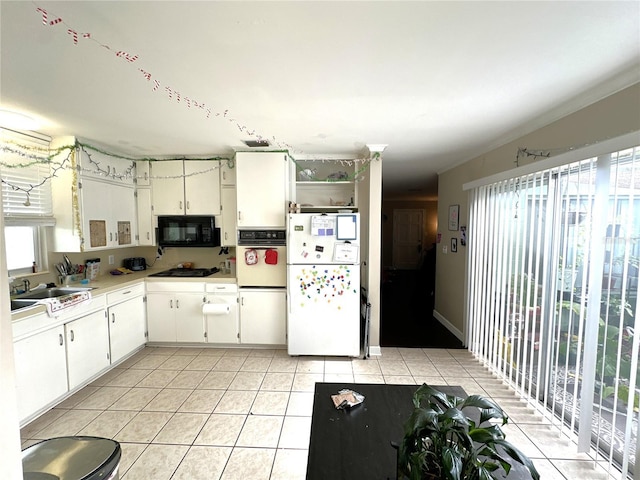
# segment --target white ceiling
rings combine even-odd
[[[225,154],[246,148],[242,141],[263,137],[297,157],[322,154],[365,156],[367,144],[389,144],[383,155],[384,196],[433,196],[437,188],[436,173],[490,150],[640,80],[640,1],[570,2],[411,2],[389,1],[364,2],[126,1],[0,1],[1,29],[1,64],[0,107],[19,109],[42,118],[42,133],[74,135],[134,156],[197,155]],[[62,22],[45,26],[39,7],[47,11],[47,22],[60,18]],[[119,50],[138,58],[133,61],[115,55]],[[78,32],[77,45],[68,29]]]

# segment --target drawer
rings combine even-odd
[[[176,282],[152,281],[146,283],[147,292],[166,292],[170,293],[183,292],[188,292],[204,293],[205,289],[204,282]]]
[[[238,293],[238,288],[236,284],[224,283],[206,283],[206,293]]]
[[[111,306],[122,302],[134,297],[144,295],[145,291],[144,286],[144,282],[139,284],[133,285],[126,288],[123,288],[106,294],[107,300],[107,305]]]

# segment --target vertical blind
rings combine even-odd
[[[640,310],[637,300],[640,259],[640,147],[625,150],[475,187],[470,192],[467,303],[468,346],[477,357],[543,413],[556,428],[574,440],[579,451],[588,451],[593,444],[601,454],[597,460],[614,476],[633,478],[638,451],[640,324]]]
[[[2,178],[2,189],[3,211],[6,225],[31,223],[52,224],[52,201],[50,175],[50,164],[48,160],[49,138],[37,135],[30,135],[0,128],[0,144],[3,148],[0,152],[0,178]]]

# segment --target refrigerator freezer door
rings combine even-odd
[[[287,253],[287,263],[291,265],[298,264],[312,265],[317,264],[359,263],[358,220],[358,214],[347,215],[329,214],[325,215],[315,214],[289,214]],[[337,240],[336,235],[340,221],[348,220],[347,224],[350,228],[342,227],[342,234],[345,235],[344,240]]]
[[[356,357],[360,355],[360,265],[340,265],[326,264],[324,265],[288,265],[288,354],[293,355],[328,355]]]

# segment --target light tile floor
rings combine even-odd
[[[250,479],[293,480],[305,478],[315,381],[322,382],[460,385],[468,392],[493,397],[509,414],[511,421],[505,428],[507,438],[533,459],[543,479],[584,480],[618,478],[616,473],[607,473],[594,459],[594,455],[576,454],[574,446],[550,428],[548,423],[484,368],[465,350],[382,348],[382,357],[364,360],[327,357],[289,357],[284,350],[146,347],[21,430],[23,448],[43,439],[68,435],[91,435],[112,438],[120,442],[123,450],[120,475],[123,480],[215,480]]]

